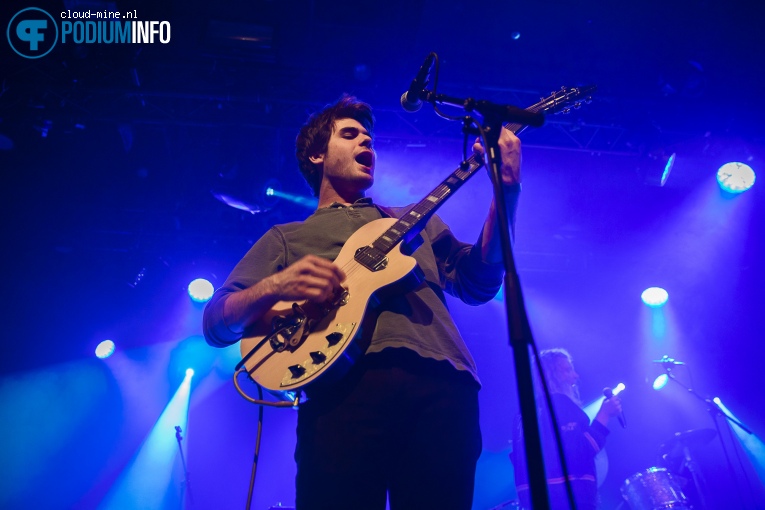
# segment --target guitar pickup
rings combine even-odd
[[[372,246],[366,246],[356,250],[354,258],[357,262],[373,272],[385,269],[388,263],[388,259],[385,253]]]

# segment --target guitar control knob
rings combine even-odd
[[[297,364],[296,365],[292,365],[288,367],[291,373],[293,378],[297,378],[301,376],[305,373],[306,369],[302,366]]]
[[[314,352],[310,352],[310,355],[314,363],[314,364],[318,364],[323,363],[326,359],[326,355],[320,351],[312,351]]]
[[[335,332],[326,336],[326,338],[329,344],[329,346],[332,346],[338,343],[343,338],[343,334],[339,332]]]

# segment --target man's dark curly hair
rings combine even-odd
[[[354,97],[344,93],[338,101],[311,115],[300,130],[296,140],[296,155],[301,173],[307,182],[314,195],[318,197],[322,176],[321,169],[312,163],[309,158],[316,155],[325,154],[327,150],[329,141],[334,129],[335,122],[340,119],[349,118],[356,120],[372,135],[372,131],[374,124],[374,117],[370,106]]]

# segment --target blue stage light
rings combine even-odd
[[[214,287],[208,280],[200,278],[192,281],[188,287],[188,293],[191,299],[196,302],[203,303],[209,300],[212,296],[214,292]]]
[[[644,303],[648,306],[653,308],[657,308],[662,306],[666,303],[668,299],[668,295],[667,291],[662,288],[658,287],[650,287],[643,291],[641,298]]]
[[[115,349],[115,343],[111,340],[105,340],[98,344],[95,350],[95,353],[98,358],[103,359],[107,358],[112,355]]]
[[[191,389],[191,377],[187,376],[182,382],[132,459],[114,483],[97,508],[105,510],[120,510],[144,508],[182,508],[184,505],[167,505],[168,494],[175,493],[178,485],[172,481],[178,466],[179,446],[176,435],[176,426],[185,431],[187,430],[189,405]]]
[[[613,395],[617,395],[625,389],[626,389],[626,387],[624,383],[618,383],[614,389],[613,390]]]
[[[728,193],[737,194],[746,191],[752,187],[755,181],[756,177],[752,168],[744,163],[736,162],[730,162],[721,166],[717,173],[717,180],[721,188]]]
[[[194,374],[194,370],[192,368],[188,368],[186,371],[186,376],[188,377],[192,377]]]
[[[660,186],[664,186],[666,183],[671,171],[675,161],[676,157],[676,153],[672,153],[667,160],[664,167],[663,172],[660,179]]]
[[[665,387],[669,380],[669,376],[665,373],[658,376],[654,381],[652,386],[654,390],[658,391]]]

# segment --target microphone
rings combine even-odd
[[[623,411],[617,415],[617,417],[619,422],[623,428],[626,428],[626,419],[625,419]],[[612,389],[607,387],[608,388],[604,388],[603,393],[605,398],[608,399],[612,398],[614,395]]]
[[[686,363],[679,361],[678,361],[673,358],[671,358],[666,355],[664,355],[661,359],[657,360],[652,360],[652,363],[670,365],[683,365]]]
[[[433,64],[435,59],[435,54],[430,53],[426,58],[412,82],[408,90],[402,94],[400,101],[403,109],[408,112],[413,113],[419,111],[423,105],[420,96],[426,85]]]

